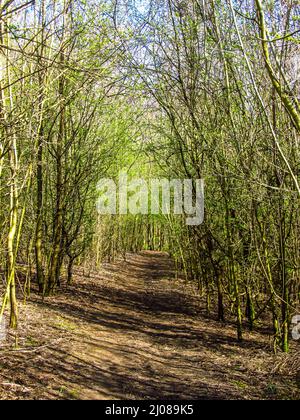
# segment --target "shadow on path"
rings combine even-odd
[[[49,318],[46,322],[51,326],[51,335],[64,337],[58,344],[47,346],[42,350],[24,357],[23,353],[15,353],[14,358],[0,361],[4,377],[11,380],[10,373],[19,387],[20,399],[27,395],[31,398],[116,399],[223,399],[262,398],[261,383],[267,373],[261,372],[252,376],[246,361],[252,353],[255,357],[264,351],[266,344],[259,336],[247,340],[242,345],[236,342],[234,328],[225,328],[220,324],[203,316],[197,296],[191,286],[181,281],[174,281],[174,269],[167,255],[160,253],[143,253],[139,255],[130,255],[127,262],[104,266],[100,274],[95,273],[89,278],[83,277],[78,269],[75,285],[43,303],[36,297],[32,299],[35,311],[41,313],[48,311]]]

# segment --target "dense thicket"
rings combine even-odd
[[[144,249],[163,249],[171,254],[179,271],[197,284],[201,295],[206,297],[208,311],[216,309],[220,321],[235,314],[238,338],[242,340],[246,320],[250,329],[272,319],[274,334],[274,349],[288,350],[290,321],[299,301],[299,207],[300,189],[299,144],[300,122],[299,91],[299,6],[297,1],[172,0],[120,1],[39,0],[33,3],[1,0],[0,52],[1,84],[0,168],[1,232],[0,265],[4,287],[1,315],[9,305],[11,327],[17,326],[16,283],[20,277],[23,293],[29,293],[31,279],[36,280],[41,294],[53,294],[65,276],[71,283],[73,264],[87,260],[99,266],[103,259]],[[205,222],[199,226],[186,226],[184,216],[98,216],[96,210],[98,180],[108,176],[116,180],[121,168],[126,168],[129,175],[150,179],[159,175],[171,179],[205,179]]]

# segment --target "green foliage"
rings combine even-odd
[[[298,5],[283,4],[279,14],[277,2],[269,2],[260,10],[260,3],[236,5],[236,28],[229,4],[220,0],[208,2],[153,2],[153,11],[144,20],[131,1],[119,6],[109,1],[92,2],[80,1],[63,10],[63,2],[36,2],[35,9],[21,10],[1,20],[1,59],[0,196],[0,266],[5,286],[1,313],[10,306],[11,324],[16,324],[16,267],[25,266],[24,274],[37,279],[41,294],[53,294],[65,280],[71,283],[74,264],[88,262],[98,267],[102,261],[144,249],[168,251],[174,258],[178,272],[197,285],[202,295],[207,295],[207,311],[213,309],[220,320],[235,316],[239,340],[242,336],[245,317],[251,329],[260,322],[271,322],[274,330],[274,348],[288,349],[290,312],[299,304],[299,199],[295,193],[295,183],[299,178],[297,78],[294,65],[297,52]],[[204,179],[206,184],[205,221],[201,226],[187,227],[182,216],[151,215],[99,216],[96,211],[97,183],[102,177],[117,180],[121,169],[126,169],[130,178]],[[278,39],[284,34],[294,34],[284,40],[268,42],[268,27]],[[261,13],[255,21],[256,9]]]

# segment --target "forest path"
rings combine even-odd
[[[287,392],[290,385],[279,376],[270,374],[274,362],[268,348],[268,337],[262,334],[248,334],[244,344],[236,343],[234,326],[226,326],[206,317],[199,304],[199,298],[192,286],[180,280],[174,280],[174,271],[171,261],[165,254],[145,252],[138,255],[129,255],[127,261],[114,264],[105,264],[99,273],[84,276],[79,271],[75,277],[75,285],[66,289],[60,294],[43,302],[36,296],[22,309],[27,315],[28,323],[21,328],[19,343],[21,350],[9,355],[0,354],[0,397],[18,398],[123,399],[188,399],[273,398]]]

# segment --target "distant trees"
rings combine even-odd
[[[16,284],[24,275],[25,293],[29,293],[31,280],[35,276],[41,295],[55,294],[63,276],[71,284],[74,265],[79,259],[99,264],[102,260],[142,249],[162,249],[172,254],[179,272],[198,285],[200,295],[206,299],[207,311],[214,311],[221,322],[234,315],[238,339],[242,341],[245,328],[254,329],[259,322],[268,322],[273,325],[274,349],[288,350],[289,324],[299,300],[299,62],[299,5],[295,2],[227,1],[169,0],[145,2],[142,7],[135,7],[134,2],[62,0],[43,0],[28,2],[1,0],[0,5],[0,180],[0,266],[4,289],[0,315],[9,307],[11,327],[17,326]],[[115,180],[121,168],[127,168],[131,176],[205,179],[205,222],[200,226],[189,227],[182,216],[101,216],[96,213],[98,179],[108,176]]]
[[[149,10],[131,12],[137,19],[132,19],[131,26],[136,36],[134,41],[123,36],[134,77],[138,76],[143,89],[155,100],[157,118],[148,127],[158,141],[153,141],[148,153],[156,155],[156,161],[170,177],[204,178],[206,183],[206,222],[200,227],[186,227],[181,220],[169,221],[168,233],[171,252],[188,278],[196,281],[200,290],[206,297],[208,312],[215,301],[219,319],[223,321],[230,311],[236,316],[238,338],[242,340],[245,318],[251,330],[262,319],[273,318],[274,350],[279,344],[284,351],[288,350],[289,325],[291,316],[299,299],[298,233],[299,229],[299,175],[298,84],[299,74],[293,65],[298,47],[297,17],[300,9],[296,3],[276,1],[267,6],[258,1],[244,2],[238,6],[235,2],[167,0],[159,3],[149,2]]]

